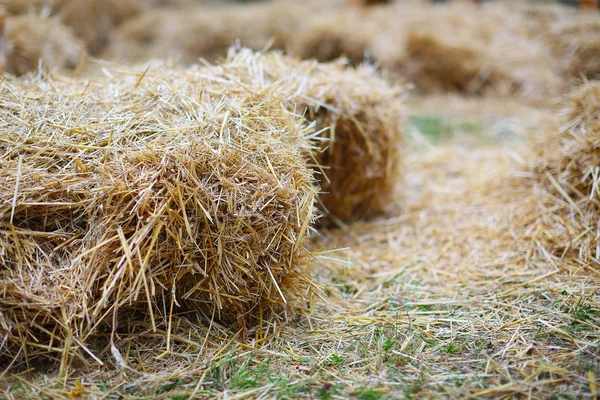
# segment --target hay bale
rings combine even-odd
[[[594,13],[587,16],[579,16],[558,24],[550,34],[550,44],[559,60],[562,71],[566,76],[580,81],[581,77],[588,79],[600,79],[600,15]]]
[[[141,0],[6,0],[8,13],[12,15],[31,14],[40,14],[45,8],[51,15],[57,15],[64,24],[72,28],[77,37],[84,41],[89,52],[95,55],[108,44],[109,36],[114,27],[128,19],[142,12],[144,8]]]
[[[315,157],[328,177],[321,182],[323,194],[319,198],[323,204],[326,214],[344,221],[371,216],[385,211],[398,176],[399,146],[403,116],[403,105],[400,98],[405,94],[405,89],[397,85],[391,85],[375,75],[374,68],[363,66],[356,69],[348,68],[344,63],[320,64],[315,61],[301,61],[292,57],[285,57],[277,52],[258,55],[248,49],[237,52],[233,49],[224,66],[211,67],[206,71],[206,75],[227,77],[233,74],[247,87],[260,92],[265,81],[280,85],[279,92],[286,98],[289,110],[298,113],[305,113],[307,121],[316,124],[316,131],[324,130],[320,135],[332,141],[316,143],[325,151],[317,153]],[[256,70],[253,64],[259,64],[263,70]]]
[[[550,253],[561,257],[570,256],[596,265],[600,255],[598,251],[598,239],[600,187],[600,118],[600,82],[592,82],[572,92],[567,100],[567,122],[557,135],[544,139],[536,148],[540,158],[535,168],[539,175],[541,191],[544,195],[539,202],[542,208],[534,214],[540,215],[530,230]]]
[[[0,114],[4,135],[0,145],[0,274],[0,332],[3,354],[13,356],[19,353],[33,359],[40,354],[62,355],[63,367],[74,356],[85,362],[90,357],[83,349],[95,338],[130,329],[141,318],[150,330],[170,318],[163,305],[172,310],[191,309],[216,320],[238,323],[238,329],[264,318],[272,318],[308,294],[310,257],[304,247],[314,219],[315,180],[304,159],[310,151],[303,120],[283,107],[275,86],[265,86],[262,92],[247,91],[234,76],[214,78],[201,69],[181,70],[158,69],[142,74],[129,74],[107,81],[56,79],[6,80],[0,92]]]
[[[30,13],[37,14],[41,12],[45,7],[52,8],[56,2],[56,0],[3,0],[3,3],[6,8],[9,15],[18,15]]]
[[[227,49],[238,41],[243,45],[260,51],[270,42],[274,32],[271,28],[274,7],[268,3],[229,7],[210,8],[204,7],[197,7],[181,10],[161,9],[148,12],[130,20],[115,31],[111,46],[103,55],[108,58],[132,62],[142,59],[157,58],[175,58],[189,64],[195,62],[201,57],[210,60],[226,57]]]
[[[95,54],[108,44],[109,35],[113,28],[117,26],[126,20],[140,13],[143,9],[142,5],[139,0],[57,0],[56,11],[63,23],[73,28],[76,35],[85,41],[87,49],[90,53]]]
[[[355,6],[361,7],[378,5],[387,4],[391,3],[391,0],[347,0],[350,5]]]
[[[402,100],[406,92],[404,87],[390,84],[377,76],[371,67],[348,68],[343,62],[323,64],[311,60],[303,61],[274,52],[258,55],[247,49],[231,52],[225,65],[212,68],[210,74],[228,76],[233,73],[244,86],[260,91],[265,82],[277,85],[289,109],[304,115],[308,123],[314,124],[316,130],[325,141],[315,138],[315,143],[321,150],[314,157],[326,176],[321,178],[322,193],[318,197],[327,215],[345,221],[372,216],[384,212],[389,204],[398,175],[398,167],[404,106]]]
[[[6,57],[7,49],[5,29],[6,13],[6,9],[0,5],[0,74],[4,74],[6,67]]]
[[[8,19],[6,26],[6,52],[7,56],[6,71],[16,75],[20,75],[37,70],[40,65],[47,70],[53,70],[75,66],[80,60],[84,50],[83,43],[73,35],[71,29],[61,24],[57,18],[45,18],[32,15],[23,15]]]
[[[359,10],[349,10],[326,12],[318,14],[313,18],[303,23],[289,42],[289,50],[294,54],[305,59],[313,58],[322,62],[330,61],[341,57],[346,58],[354,64],[360,64],[369,54],[373,31],[378,28],[368,24],[372,20]]]
[[[511,87],[514,83],[508,70],[498,68],[491,60],[487,59],[481,48],[471,41],[463,41],[433,32],[412,32],[408,35],[407,44],[407,57],[411,60],[405,71],[410,79],[422,90],[427,92],[448,90],[475,94],[480,93],[485,89],[498,83],[508,81]]]
[[[406,58],[400,62],[399,69],[421,89],[425,91],[455,91],[471,94],[482,94],[488,92],[504,94],[518,93],[530,96],[545,96],[558,93],[561,84],[552,70],[553,59],[547,48],[538,40],[530,37],[523,21],[523,15],[509,12],[505,7],[493,5],[481,7],[475,7],[464,4],[438,6],[427,15],[427,19],[418,24],[411,24],[408,30],[406,42]]]

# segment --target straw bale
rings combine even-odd
[[[343,62],[321,64],[313,60],[302,61],[276,52],[259,55],[247,50],[231,51],[226,65],[210,71],[213,75],[233,73],[245,85],[259,91],[264,82],[271,82],[279,86],[279,91],[287,101],[289,109],[304,114],[308,122],[316,124],[315,129],[326,141],[321,140],[316,142],[323,151],[316,154],[316,160],[326,176],[321,179],[322,194],[318,197],[328,215],[344,221],[371,216],[385,211],[399,174],[399,157],[404,106],[402,100],[406,91],[401,85],[391,85],[376,75],[371,67],[348,68]]]
[[[348,4],[355,6],[362,7],[379,5],[392,3],[391,2],[391,0],[347,0]]]
[[[45,18],[32,15],[24,15],[8,18],[6,26],[6,46],[7,60],[6,71],[16,75],[21,75],[37,69],[41,65],[48,70],[53,70],[75,66],[79,61],[84,50],[83,43],[75,37],[71,29],[61,24],[59,20],[53,17]]]
[[[540,180],[540,190],[544,195],[540,201],[541,210],[535,226],[535,233],[551,253],[559,256],[572,255],[584,261],[596,264],[599,256],[598,252],[599,200],[600,176],[598,172],[600,168],[600,82],[592,82],[572,92],[567,99],[567,122],[559,131],[558,135],[547,137],[536,146],[540,157],[536,167]]]
[[[57,0],[56,11],[65,24],[72,27],[77,36],[84,40],[88,51],[93,54],[98,53],[108,42],[110,33],[116,25],[117,26],[126,20],[140,13],[143,9],[142,5],[139,0]]]
[[[143,11],[143,4],[141,0],[6,0],[9,14],[16,15],[28,13],[39,14],[45,9],[50,13],[58,16],[65,25],[70,26],[78,37],[84,41],[89,52],[95,54],[108,43],[109,36],[114,27]]]
[[[589,15],[576,17],[559,24],[551,35],[552,46],[561,63],[563,70],[567,77],[594,79],[600,79],[600,16],[596,12]]]
[[[304,158],[309,150],[304,122],[281,105],[276,96],[277,86],[265,86],[261,93],[244,89],[234,77],[214,77],[199,69],[183,70],[155,69],[143,74],[126,74],[111,80],[48,78],[4,81],[0,93],[0,118],[4,133],[0,142],[0,268],[0,332],[3,353],[12,357],[20,352],[30,358],[40,354],[61,354],[64,367],[73,356],[86,361],[84,346],[99,335],[129,330],[135,318],[147,321],[148,330],[165,323],[171,312],[192,309],[209,319],[238,323],[238,330],[263,318],[272,318],[308,294],[310,255],[304,248],[314,217],[315,179]]]
[[[9,15],[19,15],[28,13],[32,13],[36,14],[39,13],[46,7],[52,8],[56,2],[56,0],[3,0],[3,4],[6,8]]]
[[[342,57],[349,59],[352,63],[357,64],[364,60],[370,53],[370,46],[372,38],[378,30],[377,24],[368,24],[375,21],[364,14],[366,11],[351,9],[339,11],[325,12],[317,15],[302,25],[296,35],[292,37],[289,46],[292,53],[306,59],[313,58],[323,62]]]
[[[7,52],[6,35],[5,33],[6,29],[5,25],[6,19],[6,8],[0,5],[0,74],[4,74],[6,67],[6,60]]]
[[[535,95],[544,95],[556,93],[559,83],[552,69],[552,58],[550,52],[538,40],[531,38],[524,24],[522,15],[513,13],[501,6],[474,7],[464,4],[440,6],[428,14],[426,22],[410,26],[406,41],[406,58],[399,68],[416,83],[417,87],[425,91],[451,90],[472,94],[480,94],[490,91],[502,94],[517,92]]]
[[[226,56],[227,49],[238,41],[243,45],[258,50],[263,49],[270,41],[274,32],[269,28],[273,25],[271,12],[275,9],[270,3],[219,8],[197,7],[182,9],[159,9],[147,12],[125,23],[115,32],[112,45],[104,55],[109,58],[132,62],[153,58],[175,58],[189,64],[195,62],[201,57],[211,60]]]

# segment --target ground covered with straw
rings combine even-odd
[[[305,311],[284,322],[265,322],[247,332],[247,340],[241,340],[239,330],[214,321],[197,325],[189,314],[176,315],[153,331],[149,325],[119,337],[117,348],[105,343],[101,365],[67,369],[61,376],[53,363],[11,365],[2,371],[2,389],[8,398],[166,398],[179,399],[213,397],[234,398],[465,398],[530,397],[593,398],[600,375],[598,345],[600,338],[599,304],[600,274],[595,264],[582,264],[547,250],[543,241],[526,235],[524,231],[539,200],[539,185],[531,152],[532,134],[556,116],[553,110],[541,110],[500,100],[471,100],[443,96],[411,101],[409,118],[405,124],[409,144],[402,167],[411,172],[405,176],[388,216],[322,231],[310,244],[315,249],[337,249],[320,257],[321,264],[312,275],[324,293],[307,301]]]

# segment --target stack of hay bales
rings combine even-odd
[[[592,82],[574,91],[568,98],[568,121],[557,135],[538,144],[538,152],[541,157],[537,167],[543,193],[547,194],[541,203],[542,208],[532,233],[550,253],[559,257],[572,256],[586,263],[596,264],[600,256],[598,248],[600,189],[600,82]]]
[[[195,310],[208,319],[238,323],[238,329],[288,309],[309,294],[311,255],[305,247],[315,220],[314,204],[318,189],[316,171],[329,172],[330,207],[340,206],[340,212],[373,210],[379,208],[393,180],[399,112],[399,88],[390,88],[364,71],[346,71],[342,66],[300,62],[277,53],[262,55],[245,50],[232,54],[225,65],[182,70],[161,68],[100,81],[51,77],[6,80],[0,90],[0,116],[5,134],[0,144],[0,301],[0,332],[3,354],[10,357],[56,354],[65,366],[75,357],[83,361],[96,351],[92,340],[127,330],[136,319],[154,328],[168,317],[163,311]],[[323,135],[331,140],[323,153]],[[339,185],[352,182],[351,192]],[[342,200],[336,190],[349,197]]]
[[[20,75],[37,70],[39,66],[46,70],[53,70],[77,66],[84,52],[84,44],[73,33],[71,29],[65,26],[57,19],[53,17],[45,18],[33,15],[23,15],[9,18],[6,24],[6,71],[12,74]]]

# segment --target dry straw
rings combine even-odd
[[[276,52],[266,54],[258,59],[250,50],[230,54],[229,63],[211,72],[215,74],[235,74],[246,86],[260,88],[264,81],[279,86],[279,92],[286,100],[288,108],[304,115],[307,121],[316,123],[315,129],[325,140],[320,141],[321,152],[316,154],[316,160],[325,176],[321,178],[322,193],[319,197],[328,215],[343,221],[369,216],[384,212],[397,182],[403,111],[402,99],[406,89],[397,85],[391,85],[375,75],[372,68],[365,66],[355,69],[347,68],[342,62],[323,64],[313,61],[299,61]]]
[[[5,341],[5,356],[57,354],[64,368],[75,355],[83,363],[95,337],[130,330],[134,321],[144,320],[152,331],[174,312],[190,310],[211,321],[235,322],[243,337],[246,326],[280,315],[311,293],[309,266],[313,257],[304,247],[315,218],[313,208],[318,189],[314,173],[325,171],[329,179],[319,178],[327,191],[320,200],[340,218],[351,218],[381,211],[390,195],[396,171],[402,88],[390,88],[365,69],[352,71],[339,64],[321,65],[315,62],[301,62],[278,53],[260,54],[242,50],[231,53],[226,64],[182,70],[159,68],[143,72],[113,71],[120,77],[98,81],[45,77],[21,81],[8,79],[3,84],[0,98],[4,135],[1,142],[0,218],[0,291],[0,328]]]
[[[196,310],[210,320],[237,321],[239,328],[287,309],[297,297],[304,298],[310,285],[307,266],[310,258],[304,247],[314,219],[313,207],[316,190],[313,173],[304,160],[309,150],[303,121],[283,107],[274,85],[264,85],[260,93],[243,87],[235,76],[212,76],[199,69],[187,71],[160,69],[103,81],[70,80],[58,77],[19,81],[8,79],[3,82],[0,97],[3,135],[0,144],[1,173],[0,186],[0,326],[4,355],[24,355],[31,359],[40,354],[55,354],[65,367],[72,356],[86,362],[89,342],[103,332],[113,333],[130,328],[132,312],[146,320],[153,331],[175,311]]]
[[[24,15],[8,18],[6,25],[6,71],[12,74],[20,75],[37,70],[39,66],[50,71],[74,66],[78,64],[84,51],[84,44],[75,37],[71,29],[61,24],[59,20],[53,17],[47,18],[31,15]]]
[[[598,239],[599,223],[600,158],[600,83],[594,82],[585,85],[570,94],[567,100],[568,106],[568,120],[555,136],[538,145],[539,153],[541,157],[537,167],[543,196],[539,203],[540,211],[532,214],[539,216],[529,232],[533,239],[540,242],[550,253],[561,257],[568,256],[582,263],[591,263],[596,266],[600,256]]]
[[[348,68],[342,61],[323,65],[315,61],[299,61],[295,58],[283,56],[280,52],[268,53],[259,57],[250,50],[230,53],[227,64],[206,69],[208,74],[218,76],[234,76],[246,86],[258,91],[267,83],[277,85],[288,109],[304,116],[309,123],[316,123],[316,129],[325,140],[318,142],[323,151],[316,154],[315,160],[321,167],[317,169],[321,177],[322,194],[319,198],[326,214],[336,219],[347,221],[384,212],[398,175],[399,143],[401,135],[403,112],[402,98],[405,94],[405,87],[390,84],[377,76],[373,68],[364,65],[356,69]]]

